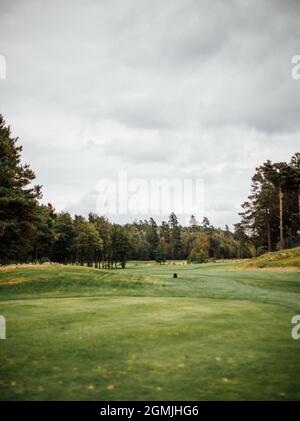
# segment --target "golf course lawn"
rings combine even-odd
[[[300,271],[252,269],[240,270],[228,263],[211,263],[199,265],[158,265],[154,263],[130,262],[125,270],[99,270],[85,267],[53,265],[20,267],[0,271],[0,314],[6,317],[7,339],[0,341],[0,400],[218,400],[222,399],[255,400],[300,400],[300,340],[292,340],[291,333],[293,316],[300,313]],[[173,271],[179,276],[173,280]]]

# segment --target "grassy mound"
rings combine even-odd
[[[284,267],[282,268],[291,267],[300,268],[300,247],[295,247],[297,248],[287,249],[275,252],[269,252],[262,255],[256,258],[250,260],[242,264],[243,265],[249,267],[267,268],[268,267]]]

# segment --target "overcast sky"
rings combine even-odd
[[[291,78],[291,58],[300,53],[300,1],[225,0],[72,0],[46,1],[0,0],[0,53],[6,60],[6,80],[0,80],[0,111],[23,146],[23,158],[36,172],[38,183],[43,185],[44,202],[50,201],[57,209],[86,214],[90,210],[95,210],[97,182],[104,178],[116,178],[119,170],[128,171],[128,178],[186,178],[203,179],[205,187],[204,205],[206,214],[214,225],[233,224],[239,220],[238,213],[250,190],[250,179],[256,167],[265,160],[284,161],[300,149],[300,81]],[[115,219],[133,221],[134,216],[126,215]]]

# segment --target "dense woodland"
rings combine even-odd
[[[289,163],[272,163],[268,161],[258,168],[252,179],[252,191],[247,201],[242,205],[241,222],[236,224],[232,233],[227,225],[224,229],[214,227],[206,217],[200,224],[192,214],[189,226],[181,226],[173,212],[167,220],[158,225],[153,218],[126,224],[122,226],[111,222],[104,216],[90,213],[87,219],[80,215],[71,216],[68,212],[56,212],[52,204],[44,205],[39,202],[42,197],[41,186],[32,186],[36,176],[28,165],[23,165],[21,161],[22,146],[18,144],[18,139],[12,137],[10,129],[0,114],[0,264],[6,264],[20,262],[44,262],[48,261],[66,264],[76,264],[107,268],[124,267],[127,260],[156,260],[159,264],[169,259],[186,259],[190,262],[204,262],[210,259],[251,257],[266,251],[299,245],[300,218],[300,154],[296,153]]]

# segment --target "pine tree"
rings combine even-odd
[[[300,223],[300,153],[296,153],[292,156],[291,160],[290,165],[294,172],[294,183],[297,193],[298,211],[298,215],[299,225]]]
[[[48,206],[42,205],[37,208],[37,217],[38,219],[35,225],[35,232],[33,240],[33,246],[32,259],[37,262],[48,261],[50,260],[52,254],[52,250],[55,236],[54,234],[55,216],[55,211],[52,205],[48,204]]]
[[[122,227],[118,225],[114,225],[112,231],[111,249],[112,253],[112,261],[114,264],[116,268],[119,261],[123,270],[126,266],[126,262],[128,257],[130,246],[129,242],[123,227]]]
[[[150,246],[150,259],[154,259],[155,257],[156,251],[159,244],[159,240],[157,224],[153,218],[150,218],[149,223],[147,227],[146,238]]]
[[[242,216],[242,224],[250,234],[256,245],[259,253],[267,249],[270,250],[277,248],[291,247],[297,244],[297,233],[300,225],[299,216],[299,165],[298,160],[299,154],[295,154],[290,163],[282,162],[274,163],[267,161],[257,168],[256,172],[252,178],[252,189],[251,194],[246,202],[242,206],[244,210],[240,215]]]
[[[192,214],[190,220],[189,225],[191,230],[193,231],[197,231],[199,227],[198,224],[196,217],[193,215]]]
[[[182,254],[181,233],[181,228],[178,221],[177,217],[174,212],[170,214],[169,221],[169,225],[171,229],[171,240],[172,258],[174,259],[178,259],[182,258]]]
[[[65,264],[70,263],[74,263],[75,259],[75,252],[74,248],[75,236],[75,229],[74,224],[72,218],[70,214],[66,212],[62,212],[56,215],[54,225],[54,238],[52,250],[52,260],[56,262]]]
[[[32,248],[32,241],[34,234],[34,225],[38,219],[38,211],[37,213],[38,200],[41,196],[41,186],[32,186],[31,184],[35,178],[35,174],[27,164],[23,165],[21,159],[22,146],[17,144],[18,139],[12,137],[10,127],[5,125],[4,118],[0,115],[0,263],[6,263],[12,261],[24,261],[28,259]]]
[[[156,262],[160,264],[165,262],[166,260],[166,258],[162,245],[159,245],[156,250],[155,254],[155,258]]]

